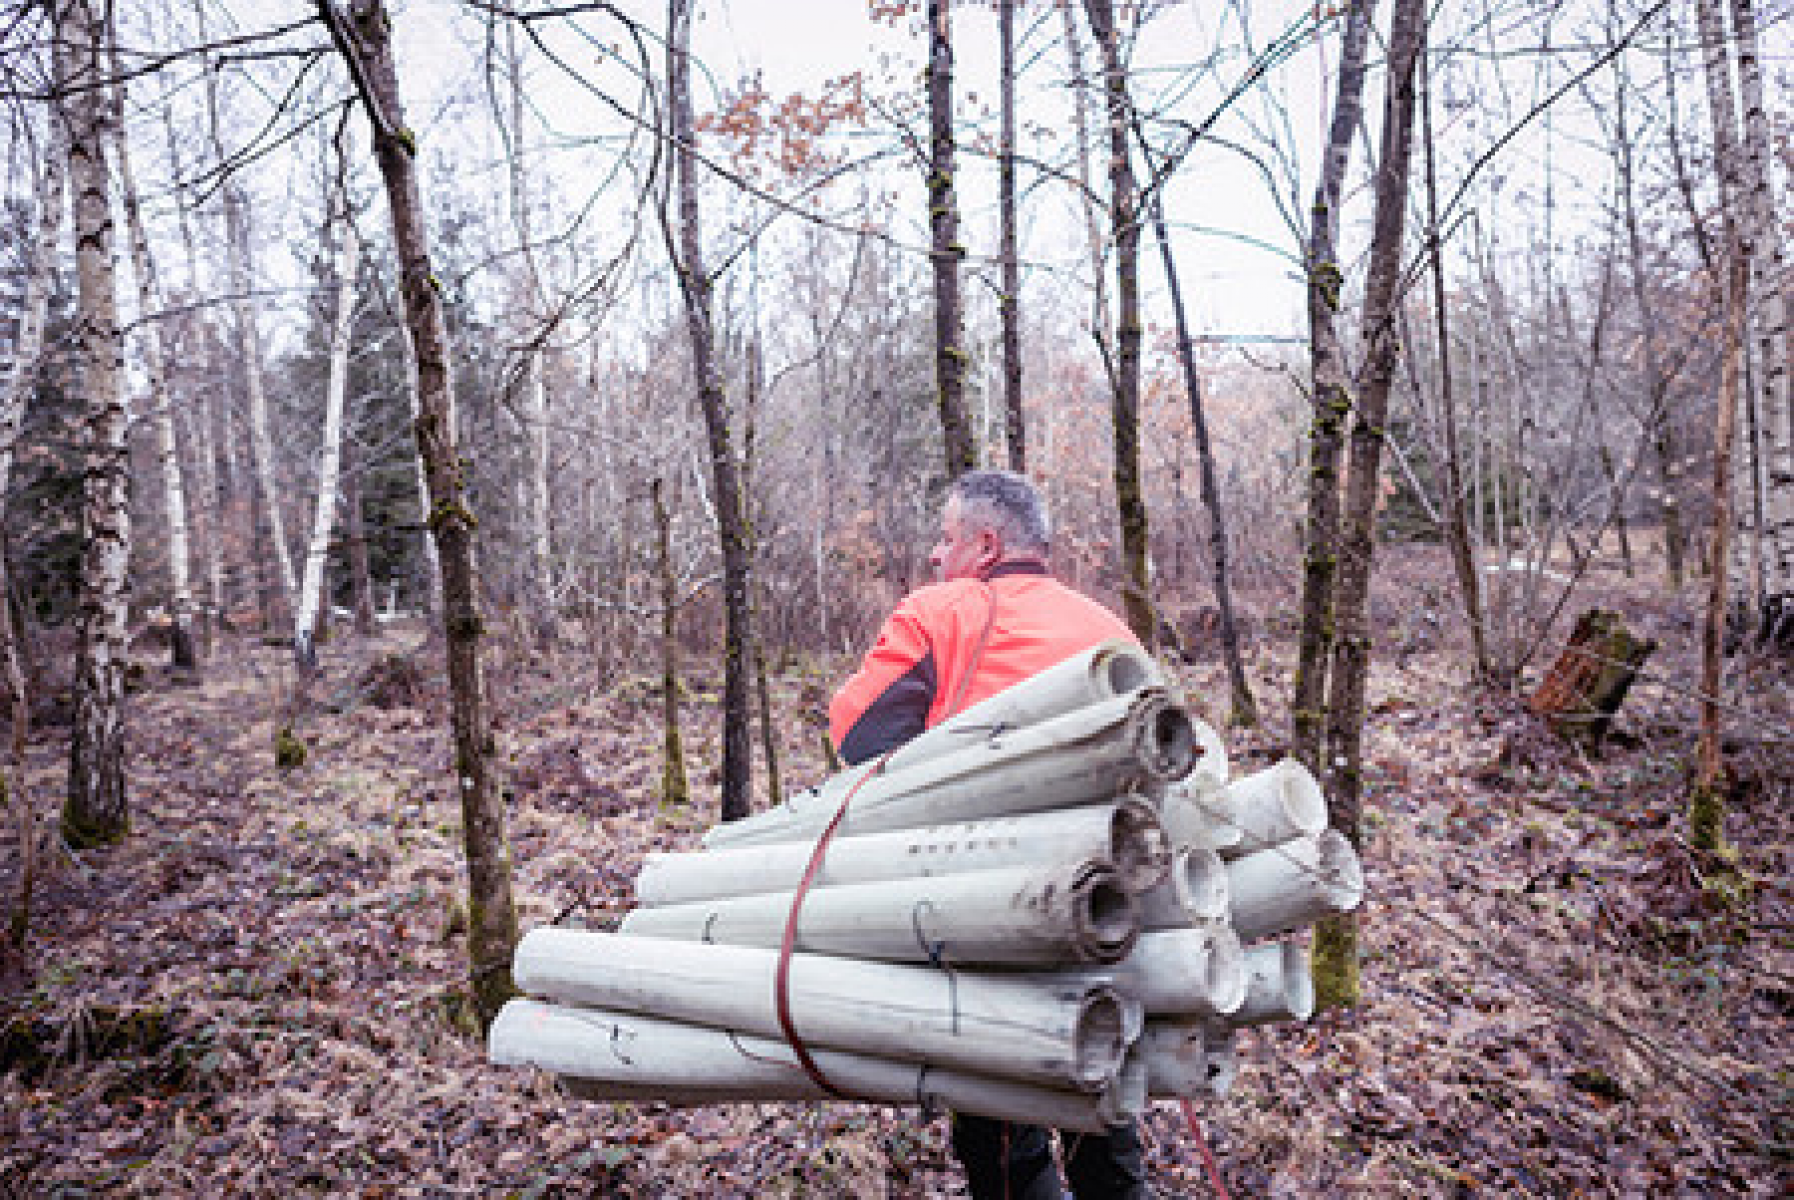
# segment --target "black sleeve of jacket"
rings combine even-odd
[[[849,765],[856,765],[874,758],[906,743],[924,731],[937,687],[935,663],[931,651],[890,685],[868,706],[843,737],[839,749],[842,760]]]

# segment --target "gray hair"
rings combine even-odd
[[[948,495],[959,498],[961,517],[998,533],[1008,550],[1045,556],[1050,548],[1051,530],[1044,504],[1037,490],[1026,478],[1013,472],[977,470],[964,473],[955,480]]]

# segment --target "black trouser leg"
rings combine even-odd
[[[955,1154],[965,1172],[972,1200],[1062,1200],[1046,1130],[1036,1126],[1010,1123],[973,1115],[954,1113],[951,1125],[951,1142]]]
[[[1152,1194],[1146,1184],[1144,1147],[1132,1121],[1111,1127],[1106,1135],[1065,1132],[1061,1135],[1067,1179],[1077,1200],[1149,1200]]]

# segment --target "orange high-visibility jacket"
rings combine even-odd
[[[1125,624],[1108,609],[1049,577],[1038,563],[1003,563],[994,568],[988,580],[958,580],[923,587],[904,598],[886,621],[858,671],[840,688],[830,704],[830,735],[845,763],[860,763],[901,745],[946,718],[989,622],[990,633],[959,708],[968,707],[1101,642],[1114,639],[1137,640]]]

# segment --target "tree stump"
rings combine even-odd
[[[1655,641],[1636,637],[1626,627],[1620,614],[1592,608],[1578,618],[1569,642],[1535,693],[1527,701],[1530,710],[1544,719],[1559,737],[1593,751],[1598,749],[1639,670],[1656,647]]]

